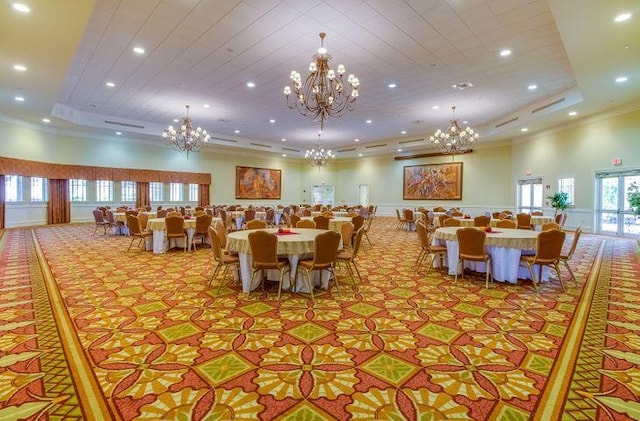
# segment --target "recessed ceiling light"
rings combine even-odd
[[[531,84],[526,88],[529,90],[535,90],[539,87],[535,84]]]
[[[282,138],[281,141],[284,142],[286,141],[286,138]]]
[[[114,87],[115,87],[115,83],[111,82],[106,82],[106,86],[111,88]]]
[[[255,87],[255,83],[253,82],[247,82],[246,85],[248,88],[253,88]]]
[[[239,132],[240,134],[240,130],[236,129],[235,131],[234,129],[234,133],[238,134]]]
[[[282,157],[286,157],[287,155],[286,154],[282,154]]]
[[[522,129],[521,127],[521,132],[527,132],[528,130],[528,128],[524,127]]]
[[[368,124],[371,124],[372,122],[372,120],[366,120],[367,125]]]
[[[468,124],[468,120],[463,120],[462,123],[464,124]]]
[[[274,123],[277,121],[274,119],[270,119],[269,122],[273,124]]]
[[[629,79],[625,76],[622,76],[618,77],[614,80],[618,83],[623,83],[627,81]]]
[[[623,22],[631,18],[631,13],[623,13],[615,17],[614,21],[617,22]]]
[[[180,120],[176,118],[175,119],[174,117],[173,122],[178,123]]]
[[[16,3],[18,2],[14,3],[12,5],[13,9],[22,13],[30,13],[30,8],[24,4],[22,3]]]
[[[122,132],[118,131],[114,133],[119,136],[122,135]]]
[[[21,96],[18,96],[14,97],[15,101],[22,102],[26,101],[25,100],[25,98]]]
[[[359,142],[361,140],[359,138],[355,138],[354,140],[355,142]]]
[[[358,156],[361,157],[364,155],[361,153],[359,153]]]
[[[402,135],[403,133],[403,135],[407,133],[406,130],[402,130],[401,133]]]
[[[505,57],[511,55],[511,50],[507,49],[500,51],[500,56]]]
[[[27,70],[26,66],[20,64],[16,64],[13,66],[14,70],[23,72]]]
[[[402,152],[402,150],[403,149],[399,148],[398,147],[397,152]]]
[[[48,118],[44,118],[43,117],[42,122],[46,123],[50,123],[52,121]]]
[[[397,85],[394,83],[389,83],[388,86],[390,88],[395,88]]]
[[[133,50],[136,54],[143,54],[145,53],[145,49],[141,47],[134,47]]]
[[[567,114],[570,116],[576,116],[578,113],[576,111],[572,111]]]
[[[210,105],[208,104],[203,104],[203,107],[208,109],[209,107],[210,109]]]
[[[434,110],[440,109],[439,108],[439,106],[437,105],[435,105],[431,108]]]

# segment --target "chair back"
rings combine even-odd
[[[223,254],[222,249],[221,240],[216,231],[213,227],[209,226],[208,229],[208,233],[210,241],[213,256],[215,261],[218,262],[222,261],[222,256]]]
[[[308,220],[304,219],[306,220],[301,220],[297,222],[296,227],[297,228],[316,228],[316,223],[312,220]]]
[[[146,213],[142,212],[138,214],[138,217],[140,224],[141,229],[144,230],[147,228],[147,225],[149,217],[150,216]]]
[[[186,210],[184,206],[179,206],[177,211],[179,212],[181,216],[185,216],[186,214]]]
[[[109,209],[106,212],[106,219],[108,223],[114,225],[115,223],[113,212]]]
[[[403,211],[404,219],[408,221],[414,221],[414,215],[413,210],[409,209],[403,209]]]
[[[168,217],[176,217],[176,216],[180,217],[184,216],[178,211],[168,211],[166,215]]]
[[[545,214],[541,211],[535,211],[530,214],[533,216],[542,216]]]
[[[195,233],[198,234],[205,234],[208,232],[208,228],[211,224],[212,220],[212,216],[208,215],[206,213],[202,214],[201,214],[196,217],[196,222]]]
[[[360,228],[356,233],[354,242],[353,247],[352,257],[355,258],[359,252],[360,246],[362,242],[362,238],[365,232],[363,228]]]
[[[516,222],[511,220],[506,219],[502,219],[498,221],[497,220],[496,227],[501,228],[506,228],[515,229],[517,226]]]
[[[416,224],[416,229],[419,241],[423,249],[428,249],[427,238],[428,237],[426,225],[422,221],[418,221]]]
[[[202,206],[196,206],[195,209],[196,213],[198,211],[205,211],[205,208]]]
[[[541,231],[546,231],[551,229],[555,229],[560,230],[561,228],[562,227],[558,224],[554,222],[550,222],[543,224],[541,227]]]
[[[125,216],[132,215],[138,216],[136,215],[138,215],[138,211],[136,210],[126,210],[125,212]]]
[[[289,217],[290,227],[293,228],[297,227],[298,222],[301,220],[300,216],[299,216],[295,214],[291,214]]]
[[[347,248],[351,247],[351,242],[354,230],[354,226],[352,222],[347,222],[341,225],[341,233],[343,244],[344,247]]]
[[[492,216],[495,219],[504,219],[502,218],[501,218],[502,212],[494,212],[493,211]]]
[[[452,213],[451,211],[451,216],[454,217],[461,217],[465,215],[462,212],[458,211],[453,211]]]
[[[101,210],[99,209],[94,209],[93,212],[94,219],[97,225],[98,224],[103,224],[105,221],[105,219]]]
[[[267,223],[273,224],[275,220],[275,212],[273,208],[269,208],[265,211],[266,213],[266,218]]]
[[[246,229],[250,230],[255,229],[266,229],[268,224],[264,221],[254,219],[246,223]]]
[[[398,221],[399,221],[403,218],[401,218],[399,209],[395,208],[397,209],[395,209]]]
[[[278,261],[277,250],[278,236],[263,230],[259,230],[249,233],[248,237],[252,258],[252,267],[255,269],[262,269],[277,268]]]
[[[223,222],[219,221],[217,221],[214,225],[214,227],[213,227],[219,238],[220,244],[221,249],[226,249],[227,238],[226,235],[226,228]]]
[[[341,235],[334,231],[327,231],[320,234],[316,235],[314,243],[314,250],[313,269],[325,269],[331,267],[337,258],[338,247],[341,239]]]
[[[256,212],[255,209],[248,209],[244,211],[245,221],[246,223],[255,219]]]
[[[516,215],[517,227],[519,229],[531,229],[531,215],[524,213],[520,213]]]
[[[451,218],[447,215],[438,215],[439,225],[440,227],[445,226],[444,223],[447,219],[449,219]]]
[[[554,229],[543,232],[538,235],[536,253],[534,263],[538,262],[543,263],[551,263],[557,260],[561,254],[563,244],[566,236],[565,232]]]
[[[352,218],[352,222],[354,226],[354,231],[357,232],[364,224],[364,217],[361,215],[357,215],[353,217]]]
[[[477,227],[490,226],[490,222],[491,218],[485,215],[479,215],[481,216],[476,216],[474,219],[474,226]]]
[[[452,217],[444,220],[444,226],[447,227],[459,227],[461,226],[461,222],[457,219]]]
[[[458,241],[460,256],[469,256],[480,257],[485,255],[485,247],[486,233],[483,231],[473,227],[465,227],[457,230],[456,234]]]
[[[199,216],[208,214],[207,213],[207,212],[203,210],[199,211],[195,211],[193,214],[193,216],[197,218]]]
[[[184,231],[184,218],[179,215],[175,216],[167,216],[165,219],[166,228],[166,232],[167,236],[178,234],[183,235]]]
[[[137,216],[129,214],[130,215],[126,215],[127,223],[130,235],[141,235],[142,233],[140,222]]]
[[[564,226],[564,223],[566,219],[566,214],[562,213],[558,213],[555,217],[555,223],[556,223],[561,226]]]
[[[310,208],[306,208],[302,210],[302,216],[312,216],[312,215],[311,211],[312,212]]]
[[[444,212],[447,210],[443,207],[442,207],[438,206],[440,207],[436,207],[432,210],[435,212]]]
[[[329,228],[329,218],[326,217],[321,215],[319,215],[313,218],[313,220],[316,224],[316,228],[319,229],[328,230]]]
[[[570,259],[574,253],[577,247],[582,231],[582,227],[580,226],[575,230],[573,241],[569,251],[566,258]]]
[[[167,211],[163,209],[159,209],[157,212],[157,217],[160,218],[166,218],[168,212]]]

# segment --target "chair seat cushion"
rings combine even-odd
[[[468,255],[460,254],[460,258],[465,260],[476,261],[484,261],[490,259],[490,255],[489,254],[481,255]]]
[[[353,258],[353,254],[351,251],[345,250],[340,250],[337,255],[337,257],[338,259],[349,260]]]
[[[447,252],[447,250],[446,246],[441,246],[435,245],[437,246],[432,246],[428,249],[430,249],[430,252],[434,253]]]

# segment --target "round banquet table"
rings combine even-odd
[[[516,283],[518,278],[525,279],[530,279],[530,275],[526,267],[520,265],[520,258],[523,252],[534,255],[539,231],[500,228],[491,233],[487,233],[485,246],[492,259],[492,276],[496,281]],[[445,227],[436,229],[432,241],[436,245],[447,245],[447,261],[454,263],[449,265],[448,273],[454,276],[459,269],[458,264],[459,250],[456,232],[461,227]],[[486,264],[482,262],[466,262],[464,267],[479,272],[486,272]],[[541,282],[548,281],[549,273],[548,267],[543,267]],[[534,265],[534,273],[538,273],[537,265]],[[436,258],[435,265],[439,263]]]
[[[166,229],[165,218],[150,218],[147,223],[147,230],[153,231],[152,244],[147,243],[151,240],[147,240],[146,250],[152,249],[154,253],[164,253],[168,250],[169,246],[168,240],[166,236]],[[188,249],[191,250],[191,245],[195,231],[196,223],[196,218],[192,218],[188,219],[184,219],[184,228],[187,232]],[[175,247],[184,247],[183,240],[178,238],[172,240],[175,241]],[[213,217],[210,225],[213,225],[218,221],[222,221],[221,218]]]
[[[285,281],[282,288],[289,288],[291,282],[297,274],[296,270],[298,262],[301,258],[313,258],[316,235],[326,232],[326,230],[316,229],[295,228],[290,230],[292,234],[278,235],[277,254],[288,258],[291,266],[291,278]],[[244,230],[228,233],[227,238],[227,250],[239,253],[240,269],[243,292],[248,293],[260,285],[260,278],[251,279],[252,267],[252,257],[248,237],[249,233],[259,230]],[[317,271],[313,271],[311,280],[314,286],[318,286],[323,289],[327,289],[330,274],[324,270],[320,279]],[[269,270],[266,277],[271,280],[279,280],[279,270]],[[306,292],[304,283],[299,276],[296,284],[298,290]],[[278,229],[266,229],[266,232],[277,233]],[[342,240],[337,248],[342,249]]]

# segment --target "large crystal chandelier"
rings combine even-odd
[[[194,131],[189,114],[189,105],[186,105],[187,114],[180,128],[175,128],[171,126],[164,130],[162,136],[168,144],[179,151],[187,153],[187,160],[189,157],[189,153],[199,151],[204,143],[208,143],[211,138],[207,131],[198,126]]]
[[[467,126],[465,130],[461,129],[455,117],[455,105],[452,108],[452,117],[449,126],[446,130],[442,131],[438,129],[433,136],[430,137],[430,142],[444,154],[458,154],[463,153],[469,150],[473,147],[474,141],[478,139],[479,135],[474,130]]]
[[[346,70],[344,65],[340,64],[335,72],[330,68],[328,62],[332,58],[323,44],[326,33],[320,33],[321,45],[309,66],[309,74],[302,83],[301,74],[294,70],[290,75],[292,86],[286,86],[283,91],[287,99],[287,105],[292,109],[296,108],[303,115],[320,122],[320,128],[322,132],[324,121],[329,117],[339,117],[347,110],[351,111],[358,96],[359,79],[350,73],[345,84],[343,77]]]
[[[335,157],[331,150],[325,150],[321,143],[320,136],[321,138],[321,132],[318,132],[318,139],[315,149],[307,150],[305,154],[305,159],[307,159],[311,166],[318,167],[324,167],[328,164],[329,160]]]

